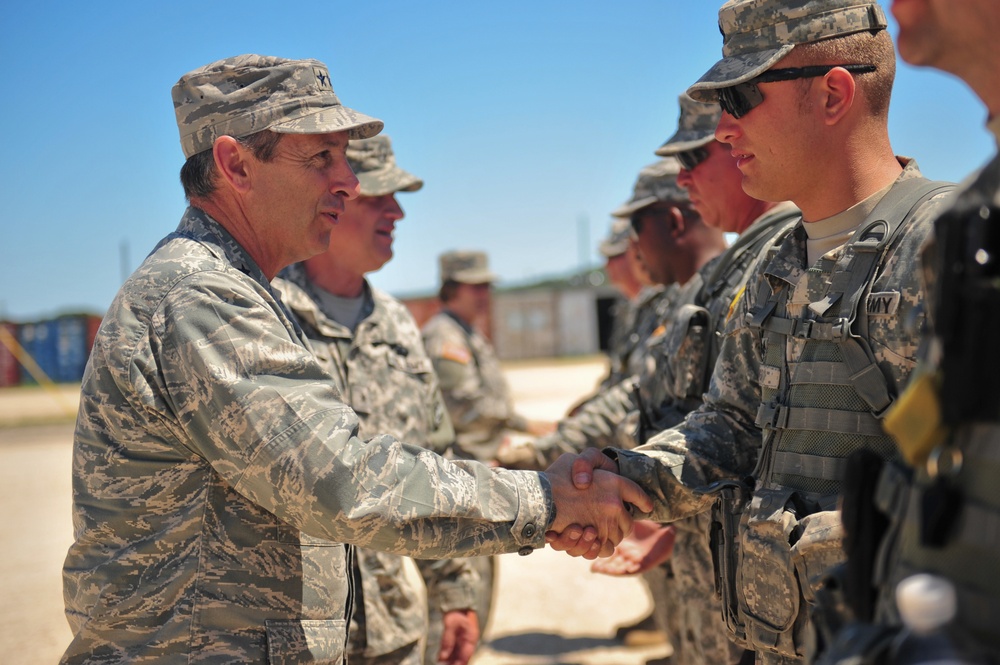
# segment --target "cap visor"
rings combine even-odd
[[[788,44],[776,49],[771,49],[726,57],[719,61],[694,84],[687,90],[687,94],[698,101],[711,103],[717,101],[717,95],[716,90],[738,84],[749,80],[769,69],[788,54],[795,46]]]
[[[623,218],[629,217],[635,212],[658,201],[658,198],[654,196],[649,196],[644,198],[628,202],[611,213],[611,216]]]
[[[422,188],[424,183],[421,179],[397,167],[356,174],[360,184],[361,195],[370,197],[377,196],[382,196],[399,192],[413,192]]]
[[[323,134],[335,132],[348,131],[350,139],[370,138],[380,133],[384,125],[382,121],[360,113],[343,106],[332,106],[323,108],[269,127],[270,130],[279,133],[304,134]]]
[[[710,143],[715,140],[714,133],[703,133],[688,131],[677,133],[669,139],[659,148],[655,152],[656,155],[665,157],[675,155],[678,153],[702,147]]]

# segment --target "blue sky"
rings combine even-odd
[[[720,57],[721,41],[716,22],[720,0],[508,1],[504,3],[372,0],[283,3],[172,0],[168,2],[5,2],[0,10],[5,87],[0,112],[6,147],[0,162],[0,317],[27,322],[70,311],[104,312],[122,281],[123,264],[133,270],[158,240],[176,227],[185,205],[177,177],[182,162],[169,88],[185,72],[223,57],[252,52],[294,58],[318,58],[329,65],[335,90],[345,104],[384,120],[401,166],[426,180],[422,191],[399,196],[407,215],[397,226],[394,260],[371,278],[376,285],[400,296],[429,291],[436,287],[438,253],[455,248],[486,248],[503,286],[599,262],[595,247],[609,225],[609,212],[627,199],[639,168],[656,160],[653,152],[675,129],[678,95]],[[900,66],[889,126],[896,153],[917,157],[928,177],[957,180],[986,161],[994,147],[984,127],[985,111],[964,84],[943,74]]]

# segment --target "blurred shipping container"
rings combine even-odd
[[[19,385],[21,375],[20,364],[12,350],[0,342],[0,387],[7,387]],[[13,340],[17,340],[18,336],[18,325],[12,322],[0,322],[0,327],[3,327]]]

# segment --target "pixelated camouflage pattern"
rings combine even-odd
[[[866,31],[882,30],[887,27],[886,15],[880,5],[869,0],[729,0],[719,9],[719,26],[724,38],[723,57],[686,92],[698,101],[711,102],[717,100],[715,90],[737,84],[754,78],[773,66],[793,49],[795,45],[815,42],[823,39]]]
[[[318,287],[311,283],[302,264],[296,264],[283,271],[280,277],[272,282],[304,331],[317,358],[333,379],[342,398],[359,416],[359,435],[363,440],[381,433],[418,444],[439,453],[445,452],[455,437],[432,366],[424,350],[419,330],[409,311],[395,299],[365,282],[364,292],[372,308],[353,332],[323,311]],[[422,578],[407,574],[403,557],[372,550],[360,549],[355,560],[360,573],[362,592],[356,596],[349,641],[350,658],[383,656],[418,641],[426,631],[428,620],[427,595],[447,604],[442,610],[473,608],[478,591],[479,576],[465,558],[438,561],[420,560],[416,563],[432,591],[425,591]]]
[[[631,198],[621,206],[611,212],[612,216],[625,218],[629,217],[635,212],[656,202],[664,202],[683,203],[689,201],[688,192],[677,184],[676,179],[680,171],[680,163],[673,157],[668,157],[641,169],[636,181]]]
[[[613,312],[614,322],[612,332],[608,343],[609,373],[598,385],[597,394],[609,389],[633,375],[641,369],[641,349],[646,340],[659,323],[656,317],[656,303],[663,290],[661,285],[643,287],[633,301],[622,299],[616,303]]]
[[[755,307],[760,285],[769,278],[764,272],[779,264],[806,278],[805,230],[799,224],[780,243],[774,256],[757,264],[742,298],[729,322],[704,403],[676,427],[660,433],[635,450],[615,450],[621,473],[639,483],[654,500],[653,520],[670,522],[704,512],[713,505],[713,496],[692,491],[715,481],[738,479],[754,474],[762,446],[762,431],[755,423],[762,393],[761,380],[764,358],[760,335],[746,324],[746,317]],[[839,544],[839,516],[834,510],[820,510],[796,522],[780,499],[792,490],[777,486],[771,477],[758,477],[752,512],[755,538],[742,542],[743,567],[737,574],[741,594],[759,613],[760,621],[790,628],[799,642],[790,645],[788,633],[781,633],[776,652],[758,648],[758,663],[804,662],[814,645],[810,643],[806,605],[813,600],[813,588],[797,588],[795,568],[817,580],[824,572],[804,551],[810,546],[824,564],[842,555]],[[895,316],[869,319],[868,340],[881,370],[896,391],[904,384],[913,368],[918,341],[914,332],[921,316],[922,286],[914,268],[918,250],[931,226],[930,222],[943,197],[925,203],[887,251],[870,289],[874,292],[899,291],[901,303]],[[775,538],[784,543],[796,526],[803,531],[796,545],[775,560],[777,550],[765,544]],[[908,162],[898,181],[920,176],[915,162]],[[785,352],[792,360],[801,349],[801,340],[789,339]],[[843,250],[837,250],[830,260],[816,263],[829,271]],[[797,291],[785,288],[786,298]],[[835,408],[836,396],[831,394],[831,407]],[[822,291],[816,281],[810,280],[812,286]],[[783,588],[794,595],[782,595]]]
[[[509,388],[498,359],[492,346],[486,338],[471,326],[445,310],[426,322],[422,330],[424,345],[438,375],[448,412],[456,433],[456,441],[452,452],[461,459],[492,460],[502,439],[504,430],[527,431],[527,420],[515,412]],[[463,349],[471,360],[459,368],[446,351],[449,347]]]
[[[452,281],[468,284],[493,283],[497,278],[489,269],[487,256],[484,252],[461,250],[457,250],[444,253],[439,256],[439,272],[441,282]]]
[[[919,572],[928,572],[946,577],[956,586],[958,610],[955,622],[964,635],[995,662],[1000,660],[1000,634],[996,629],[997,610],[1000,606],[1000,580],[995,571],[1000,570],[998,532],[988,526],[997,522],[1000,506],[995,489],[997,462],[1000,458],[1000,426],[995,422],[963,422],[951,432],[946,447],[961,450],[963,463],[947,480],[962,494],[962,503],[943,547],[929,547],[922,544],[920,536],[921,510],[926,495],[935,491],[938,485],[927,464],[903,474],[887,468],[881,483],[885,499],[882,508],[890,515],[893,526],[884,541],[891,549],[886,559],[891,565],[879,587],[880,612],[876,615],[883,625],[899,626],[900,622],[894,598],[895,587],[903,578]],[[926,342],[921,348],[919,373],[939,372],[944,352],[933,327],[937,299],[950,297],[939,286],[944,252],[940,246],[946,241],[931,234],[922,250],[921,261],[924,283],[935,302],[927,305],[929,325]],[[989,163],[965,182],[945,214],[948,222],[961,220],[967,215],[983,215],[983,206],[989,206],[993,224],[1000,205],[1000,157],[995,155]],[[889,497],[899,497],[894,503]]]
[[[318,60],[290,60],[276,57],[248,54],[223,59],[196,69],[182,76],[171,90],[181,143],[185,158],[210,149],[219,136],[242,137],[268,129],[281,133],[314,134],[349,131],[351,139],[361,139],[377,135],[383,127],[383,122],[343,106],[333,90],[328,68]]]
[[[383,435],[364,441],[358,438],[358,417],[344,402],[253,259],[218,223],[196,208],[188,208],[176,232],[167,236],[123,285],[102,323],[83,380],[73,453],[74,537],[63,570],[65,608],[73,636],[63,663],[300,662],[341,662],[350,604],[350,543],[403,555],[437,558],[491,554],[544,545],[544,531],[555,513],[544,475],[495,470],[470,462],[450,462],[430,452]]]
[[[609,231],[609,235],[600,243],[599,248],[601,255],[607,258],[611,258],[622,255],[627,251],[630,240],[630,227],[629,220],[618,218],[613,220]]]
[[[684,92],[679,97],[679,106],[680,110],[677,130],[661,147],[656,150],[657,155],[665,157],[704,146],[715,140],[715,131],[721,117],[721,108],[718,103],[697,101]]]
[[[424,184],[422,180],[398,167],[389,137],[382,134],[371,138],[351,140],[348,145],[346,156],[360,184],[360,192],[362,196],[375,197],[404,191],[411,192],[421,189]]]

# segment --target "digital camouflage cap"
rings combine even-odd
[[[397,166],[389,137],[384,135],[380,135],[369,138],[350,140],[346,154],[347,158],[360,183],[361,196],[376,197],[403,191],[411,192],[419,190],[424,184],[422,180],[407,172]]]
[[[439,259],[441,283],[452,281],[467,284],[482,284],[496,282],[496,276],[489,271],[487,255],[483,252],[475,251],[451,251],[440,255]]]
[[[721,107],[715,102],[702,102],[695,100],[685,93],[679,96],[679,103],[680,111],[677,130],[660,148],[656,150],[656,154],[664,157],[701,147],[715,140],[715,131],[721,117]]]
[[[171,90],[182,148],[186,157],[211,149],[216,139],[221,136],[243,137],[268,129],[277,133],[312,134],[347,131],[353,140],[377,135],[384,125],[381,121],[343,106],[334,92],[326,65],[316,59],[290,60],[276,57],[249,54],[223,59],[183,75]]]
[[[612,222],[609,234],[599,245],[599,250],[602,255],[607,258],[611,258],[622,255],[627,251],[630,241],[630,230],[631,226],[628,219],[616,218]]]
[[[858,0],[729,0],[719,9],[719,26],[723,36],[723,58],[687,90],[689,95],[700,101],[711,102],[717,99],[715,90],[747,81],[766,71],[791,52],[794,46],[864,31],[880,31],[888,26],[883,8],[877,2]]]
[[[635,184],[632,196],[627,202],[611,213],[615,217],[627,218],[637,211],[657,202],[686,203],[689,199],[687,192],[677,184],[677,176],[680,171],[680,165],[676,158],[668,157],[645,167],[641,170]]]

